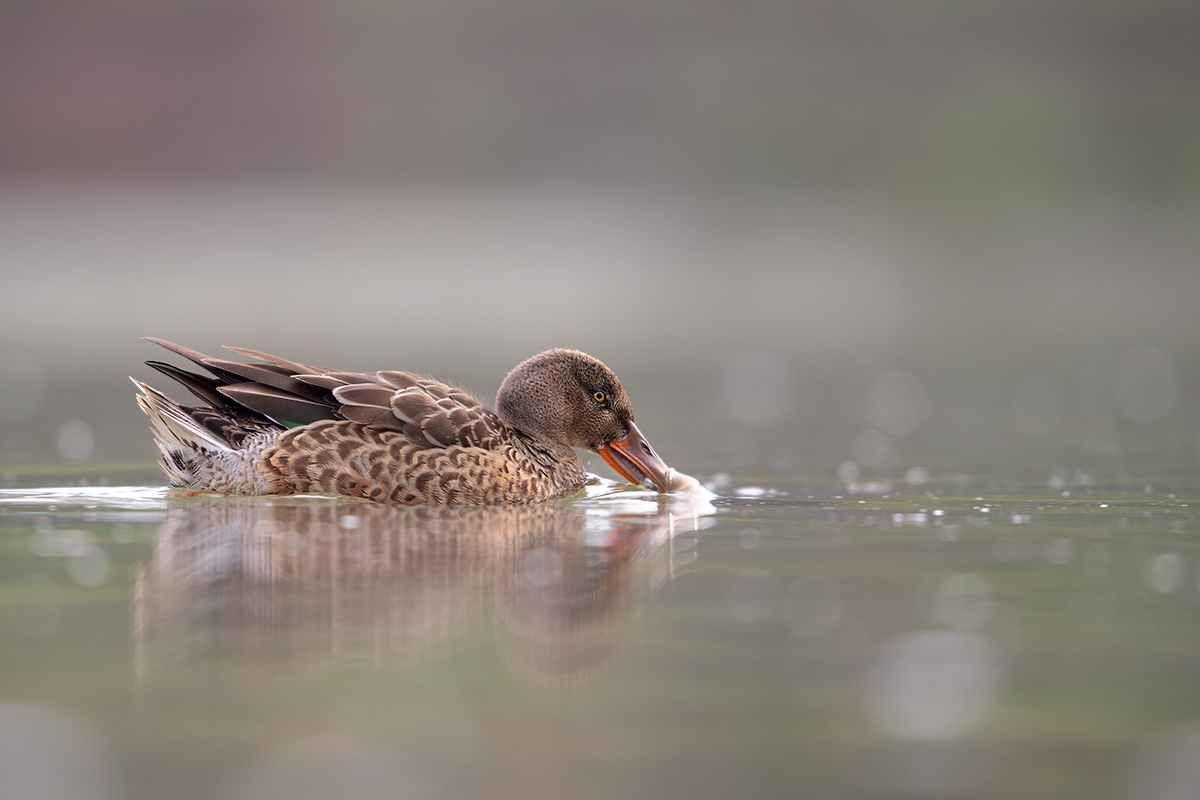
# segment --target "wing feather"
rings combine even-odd
[[[400,428],[402,424],[396,418],[389,408],[385,407],[354,405],[345,405],[341,407],[340,412],[346,419],[366,425],[374,425],[391,428]]]
[[[419,430],[422,437],[430,446],[447,447],[454,445],[488,447],[496,441],[505,426],[495,413],[470,395],[437,382],[423,380],[418,384],[395,392],[391,397],[390,406],[396,418]],[[415,431],[406,431],[410,437]]]
[[[248,382],[261,384],[317,402],[327,402],[328,394],[322,389],[296,380],[287,367],[271,364],[250,364],[211,358],[205,360],[206,368],[218,370],[236,375]]]
[[[285,425],[307,424],[321,420],[338,418],[331,407],[327,404],[306,399],[276,388],[252,382],[248,382],[217,387],[217,391],[244,407]]]
[[[215,409],[224,412],[249,413],[285,425],[305,424],[328,419],[341,419],[401,431],[407,440],[421,447],[444,448],[456,445],[492,448],[503,439],[507,427],[492,410],[462,389],[404,371],[381,371],[373,373],[346,372],[301,364],[247,348],[227,347],[232,352],[255,360],[259,363],[245,363],[216,358],[161,339],[149,339],[211,372],[212,379],[157,362],[150,365],[174,378]]]
[[[376,374],[379,381],[396,389],[405,389],[419,384],[421,380],[418,376],[412,373],[396,371],[379,371]]]
[[[389,387],[372,384],[354,384],[340,387],[333,390],[334,397],[344,405],[365,406],[373,406],[385,408],[389,408],[394,391]]]
[[[292,374],[330,371],[323,367],[307,366],[259,351],[244,348],[229,346],[224,346],[225,349],[240,355],[266,362],[284,368]]]

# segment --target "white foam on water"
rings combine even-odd
[[[112,487],[88,486],[84,487],[60,487],[0,489],[0,506],[90,506],[129,509],[165,509],[169,491],[168,487],[118,486]]]

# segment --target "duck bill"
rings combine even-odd
[[[649,480],[661,492],[669,492],[668,467],[655,453],[634,424],[630,423],[630,435],[624,440],[607,443],[598,452],[613,469],[633,484],[641,484]]]

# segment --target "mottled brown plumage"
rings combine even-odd
[[[214,358],[163,340],[149,339],[209,371],[211,378],[153,360],[145,363],[180,382],[206,404],[202,407],[184,407],[138,380],[140,407],[149,415],[171,485],[195,489],[246,494],[331,493],[399,504],[523,504],[561,497],[582,486],[587,474],[572,447],[598,452],[631,482],[651,481],[662,491],[670,491],[673,478],[635,427],[630,402],[615,375],[597,359],[575,350],[551,350],[530,358],[511,371],[500,388],[495,412],[463,390],[407,372],[350,373],[299,364],[253,350],[227,348],[260,362],[250,364]]]

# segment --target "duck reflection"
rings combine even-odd
[[[500,507],[403,507],[313,498],[218,498],[177,499],[157,534],[152,560],[138,575],[133,600],[137,671],[142,677],[173,663],[220,658],[254,665],[319,663],[366,657],[380,664],[432,658],[493,610],[502,649],[510,663],[539,680],[552,683],[577,683],[601,673],[618,646],[619,634],[637,607],[671,576],[679,561],[674,534],[707,526],[711,506],[681,510],[646,500],[596,501],[559,506]]]

